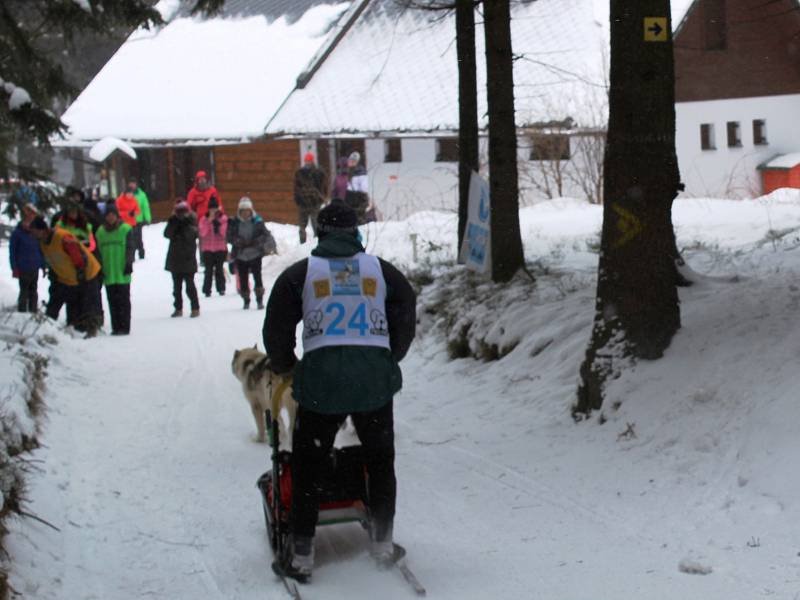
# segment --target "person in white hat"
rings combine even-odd
[[[230,256],[238,277],[239,291],[242,297],[244,310],[250,308],[250,296],[249,275],[252,274],[257,307],[262,310],[263,304],[264,290],[261,269],[262,258],[266,255],[276,253],[276,244],[273,237],[266,227],[262,218],[254,210],[252,201],[249,197],[245,196],[240,199],[236,217],[229,221],[227,235],[227,241],[232,245]]]

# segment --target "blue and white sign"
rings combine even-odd
[[[474,271],[482,273],[490,273],[491,265],[491,251],[490,218],[491,207],[490,198],[490,190],[488,182],[477,173],[473,171],[470,182],[468,209],[468,217],[465,234],[459,256],[459,261]]]

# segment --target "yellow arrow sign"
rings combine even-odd
[[[612,209],[618,214],[617,229],[621,235],[613,244],[612,248],[618,248],[626,244],[642,232],[643,228],[640,220],[633,214],[617,204],[612,204]]]
[[[644,41],[649,42],[666,42],[669,38],[669,31],[666,17],[644,17]]]

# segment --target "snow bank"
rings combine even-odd
[[[43,397],[48,363],[59,335],[54,325],[41,317],[8,312],[0,313],[0,410],[0,546],[5,554],[6,521],[11,514],[21,514],[27,475],[31,469],[24,455],[38,446],[44,412],[44,401]],[[1,564],[0,569],[0,595],[5,598],[7,564]]]

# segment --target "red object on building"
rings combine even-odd
[[[763,193],[766,195],[780,188],[796,188],[800,189],[800,153],[793,153],[791,154],[781,155],[777,156],[762,164],[758,168],[761,172],[763,188]]]

